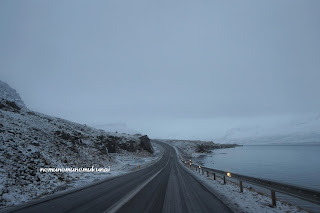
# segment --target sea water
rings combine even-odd
[[[256,146],[250,145],[246,146],[226,149],[218,149],[207,155],[201,155],[194,159],[196,161],[200,161],[204,163],[204,166],[216,169],[240,174],[253,177],[261,178],[298,186],[315,190],[320,191],[320,145],[282,145],[284,146],[276,145]]]

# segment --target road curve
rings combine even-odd
[[[131,212],[135,213],[148,212],[156,213],[159,212],[180,212],[184,213],[191,212],[193,213],[198,212],[217,212],[221,213],[226,212],[233,212],[191,175],[186,171],[178,161],[175,150],[169,145],[163,143],[157,142],[162,145],[165,151],[163,156],[158,162],[151,166],[141,170],[122,176],[105,181],[93,186],[77,191],[70,193],[66,193],[48,200],[40,200],[31,204],[26,204],[10,208],[4,209],[0,212],[16,212],[20,213],[39,212],[117,212],[122,213]]]

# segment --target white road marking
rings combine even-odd
[[[150,182],[166,167],[169,162],[170,158],[170,155],[169,158],[165,166],[155,174],[148,179],[143,183],[133,190],[120,200],[105,211],[103,212],[106,213],[114,213],[116,212],[124,205],[129,201],[139,192]]]

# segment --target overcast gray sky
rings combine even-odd
[[[18,91],[26,104],[30,109],[82,123],[93,125],[108,123],[125,123],[131,128],[158,138],[178,138],[207,139],[222,136],[227,130],[243,124],[257,125],[265,122],[271,125],[293,116],[319,113],[320,105],[319,93],[320,89],[320,1],[271,0],[259,1],[223,1],[205,0],[201,1],[175,0],[153,1],[30,1],[0,1],[0,78]]]

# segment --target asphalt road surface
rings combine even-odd
[[[175,149],[166,144],[161,143],[165,151],[163,156],[158,162],[151,166],[126,175],[111,179],[90,187],[70,193],[66,193],[49,199],[44,199],[11,208],[4,209],[4,212],[17,212],[21,213],[38,212],[107,212],[113,213],[114,212],[124,213],[131,212],[135,213],[150,212],[154,213],[167,212],[191,213],[214,212],[220,213],[232,211],[210,192],[191,175],[185,169],[178,161]]]

